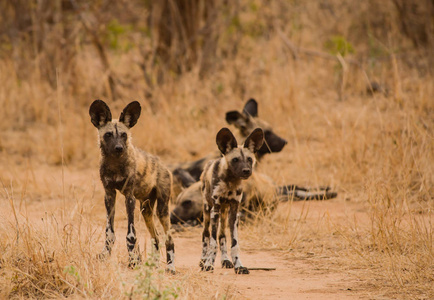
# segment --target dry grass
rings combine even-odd
[[[347,269],[363,283],[357,288],[370,297],[434,298],[433,198],[434,190],[434,79],[427,57],[421,49],[393,55],[397,49],[413,49],[394,22],[396,15],[390,14],[386,40],[368,39],[364,26],[369,10],[363,3],[353,11],[348,1],[332,1],[331,10],[319,8],[315,0],[304,5],[290,4],[288,11],[279,0],[267,7],[257,1],[243,1],[239,20],[244,25],[236,56],[225,58],[223,45],[216,50],[219,66],[203,78],[196,67],[181,76],[168,76],[165,82],[153,88],[151,94],[137,64],[138,49],[108,52],[112,70],[126,85],[119,85],[119,98],[109,103],[116,115],[132,99],[142,103],[142,116],[133,132],[134,144],[160,156],[167,163],[193,160],[215,149],[213,135],[225,125],[224,114],[227,110],[240,109],[248,97],[256,97],[260,106],[260,116],[272,124],[277,133],[290,142],[284,151],[265,158],[259,169],[280,184],[293,183],[310,186],[330,185],[338,189],[342,212],[332,212],[315,207],[312,203],[282,206],[278,213],[250,222],[243,227],[246,244],[275,249],[292,256],[321,253],[313,264],[336,271]],[[106,73],[91,46],[84,44],[78,48],[74,69],[53,70],[57,85],[49,84],[39,72],[35,60],[28,61],[25,80],[21,78],[18,58],[1,57],[0,62],[0,163],[2,167],[0,201],[0,296],[6,298],[55,298],[59,297],[98,298],[138,297],[147,290],[155,297],[171,297],[175,294],[182,298],[234,297],[232,292],[225,284],[204,288],[200,273],[185,272],[174,278],[143,268],[140,272],[127,270],[125,249],[119,241],[113,256],[107,264],[93,259],[102,245],[104,217],[101,188],[97,172],[99,154],[96,145],[96,132],[89,120],[88,107],[92,100],[110,95]],[[301,53],[296,61],[279,35],[266,26],[278,26],[297,46],[323,51],[326,39],[336,33],[348,38],[356,52],[340,61]],[[371,80],[378,81],[387,92],[370,94],[366,89]],[[122,201],[118,201],[117,226],[125,226]],[[222,43],[232,38],[229,28],[221,37]],[[384,56],[380,60],[370,55],[374,48]],[[338,23],[330,24],[330,15],[342,16]],[[363,58],[361,66],[352,65],[349,60]],[[373,35],[381,29],[371,28]]]

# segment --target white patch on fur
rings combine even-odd
[[[233,235],[233,239],[237,242],[235,246],[231,248],[231,251],[232,261],[234,265],[234,268],[238,268],[243,266],[242,265],[239,255],[240,249],[239,245],[238,230],[239,213],[237,213],[237,217],[234,226]]]
[[[168,264],[167,265],[167,270],[174,272],[175,272],[175,264],[174,266],[175,259],[175,255],[173,250],[168,251],[167,253],[169,257],[171,262]]]
[[[221,263],[222,262],[226,260],[230,260],[230,258],[228,254],[227,253],[227,247],[226,238],[224,238],[220,240],[221,259]]]
[[[135,238],[135,235],[133,231],[133,224],[130,224],[130,228],[128,236],[127,234],[127,239],[134,238]]]
[[[228,192],[228,188],[226,184],[222,181],[220,181],[217,185],[212,192],[212,198],[216,197],[218,198],[222,195],[226,195]]]
[[[206,244],[207,246],[205,247],[204,245],[202,251],[201,260],[205,260],[207,256],[209,246],[210,242],[210,240],[207,236],[206,238],[205,236],[203,244],[207,243]]]
[[[229,199],[234,199],[240,203],[242,199],[243,195],[243,191],[239,196],[235,193],[241,188],[240,186],[236,186],[230,187],[225,183],[221,181],[217,185],[214,189],[212,193],[212,199],[218,198],[217,199],[219,200],[215,200],[215,203],[218,204],[220,203],[220,197],[223,197]]]
[[[101,254],[102,256],[106,256],[106,255],[110,254],[111,249],[113,245],[115,242],[116,238],[114,233],[107,225],[106,232],[106,240],[108,243],[109,250],[107,247],[107,242],[104,246],[104,248]]]
[[[217,243],[215,239],[211,237],[210,242],[210,244],[209,248],[214,251],[218,250],[217,249]]]
[[[116,238],[114,233],[109,227],[108,230],[106,232],[106,236],[107,240],[111,243],[114,243]]]
[[[206,257],[205,267],[213,267],[214,265],[215,260],[217,251],[217,244],[216,240],[212,237],[211,236],[210,243]]]

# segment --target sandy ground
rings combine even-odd
[[[278,252],[258,250],[244,247],[242,258],[244,265],[248,267],[259,267],[276,268],[276,270],[268,271],[252,270],[249,275],[236,275],[233,270],[223,269],[219,266],[219,258],[216,262],[216,270],[211,274],[204,274],[207,278],[227,284],[233,289],[237,299],[359,299],[351,288],[355,283],[348,280],[345,273],[326,272],[314,268],[308,261],[308,258],[288,258]],[[198,265],[201,247],[200,238],[200,229],[193,229],[192,232],[198,233],[194,238],[191,233],[187,234],[180,234],[176,235],[177,259],[177,267],[179,272],[195,271],[199,272]]]
[[[252,270],[250,275],[236,275],[233,270],[222,269],[217,258],[216,269],[213,273],[201,273],[198,266],[201,250],[201,228],[195,227],[190,227],[174,233],[174,237],[176,248],[176,265],[179,277],[193,273],[199,276],[203,276],[204,284],[216,284],[226,286],[231,295],[238,299],[357,299],[366,297],[365,292],[357,288],[358,284],[356,277],[351,275],[347,269],[321,267],[322,263],[329,265],[332,258],[314,253],[290,254],[286,251],[272,250],[257,246],[246,237],[240,236],[243,264],[248,267],[256,267],[277,268],[271,271],[264,271]],[[105,211],[103,203],[102,192],[97,171],[81,170],[72,171],[65,168],[63,177],[66,184],[62,187],[61,180],[62,174],[60,168],[52,168],[43,170],[35,169],[30,177],[33,183],[29,185],[28,197],[32,200],[16,202],[15,206],[36,225],[45,216],[58,213],[65,204],[70,218],[74,219],[74,214],[83,213],[95,225],[95,229],[100,236],[99,242],[102,249],[105,218]],[[299,215],[301,211],[310,211],[305,221],[315,223],[326,215],[331,219],[336,220],[352,215],[365,215],[362,205],[348,201],[341,196],[336,199],[325,201],[295,202],[291,204],[295,215]],[[126,254],[124,241],[127,223],[123,196],[117,196],[115,227],[117,239],[114,250],[122,255]],[[76,203],[65,203],[60,198],[44,198],[44,187],[53,191],[65,189],[67,193],[76,193]],[[139,245],[149,244],[149,234],[143,235],[146,231],[144,223],[136,207],[136,227],[138,234]],[[38,192],[32,191],[32,187],[38,184]]]

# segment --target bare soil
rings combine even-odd
[[[173,279],[194,275],[205,284],[224,286],[228,295],[238,299],[357,299],[366,297],[367,290],[358,288],[360,282],[349,269],[333,264],[334,257],[321,253],[297,251],[269,249],[257,243],[249,237],[245,229],[241,228],[240,239],[243,264],[248,267],[261,268],[276,268],[270,271],[254,270],[248,275],[236,275],[232,269],[222,269],[217,258],[215,271],[211,273],[201,273],[198,265],[201,251],[201,227],[189,227],[174,233],[176,252],[176,266],[178,273]],[[46,216],[58,214],[64,207],[72,221],[75,213],[91,221],[95,234],[100,236],[95,251],[103,247],[105,218],[102,189],[99,184],[98,174],[96,170],[73,170],[65,169],[63,176],[60,168],[51,167],[32,170],[30,175],[23,176],[32,178],[27,198],[15,204],[21,215],[27,217],[30,222],[36,225]],[[334,200],[285,203],[281,204],[281,211],[287,211],[291,205],[291,216],[301,216],[303,211],[308,212],[303,222],[308,226],[320,223],[326,217],[337,223],[351,215],[366,221],[366,215],[362,204],[346,200],[342,195]],[[117,195],[115,226],[117,241],[113,250],[126,266],[126,249],[124,241],[127,223],[123,196]],[[143,252],[143,245],[149,248],[149,237],[143,220],[137,210],[136,220],[139,244]],[[68,193],[77,193],[77,201],[65,203],[61,198],[45,197],[50,189],[54,194],[63,189]],[[124,271],[127,276],[135,276],[125,266]],[[309,243],[318,243],[314,238]],[[39,186],[36,191],[31,187]],[[62,184],[62,175],[66,184]],[[219,295],[212,295],[220,299]],[[335,252],[339,254],[339,248]]]
[[[358,299],[357,293],[351,290],[356,281],[348,279],[348,275],[344,272],[326,271],[318,269],[309,261],[309,256],[303,257],[288,257],[277,251],[258,250],[250,247],[243,247],[242,258],[244,265],[248,267],[257,267],[276,268],[276,270],[268,271],[251,270],[249,275],[236,275],[232,269],[222,269],[219,265],[219,260],[216,261],[216,269],[212,274],[205,273],[202,275],[211,281],[216,281],[228,285],[237,299]],[[200,229],[194,228],[187,234],[180,233],[176,236],[177,258],[177,268],[180,273],[191,271],[199,272],[198,264],[201,250],[200,235]]]

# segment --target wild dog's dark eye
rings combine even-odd
[[[127,133],[123,132],[122,131],[121,136],[122,138],[126,138],[127,137]]]
[[[254,160],[250,157],[248,157],[247,159],[251,164],[253,161]]]
[[[111,132],[107,132],[104,134],[104,138],[109,138],[113,136],[113,133]]]
[[[232,161],[234,163],[238,162],[239,159],[237,158],[233,158]]]

